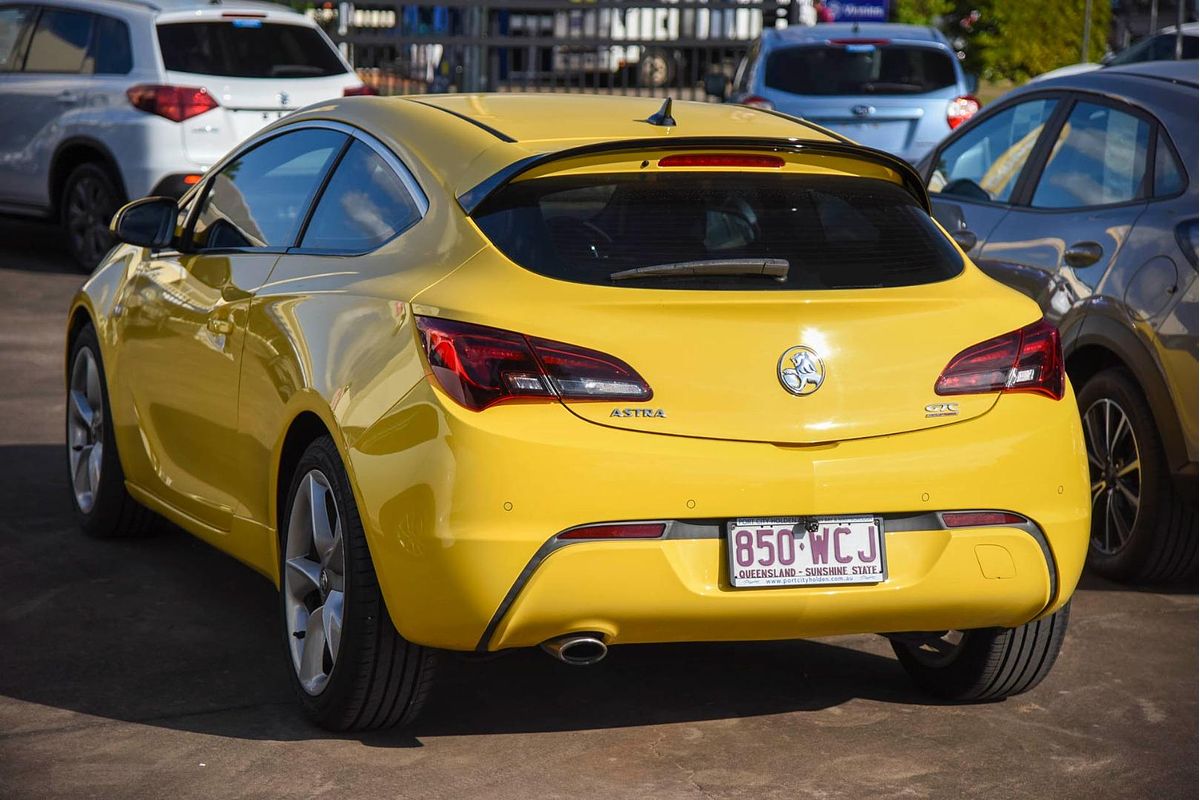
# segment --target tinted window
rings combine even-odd
[[[1142,119],[1106,106],[1080,102],[1075,106],[1061,130],[1037,185],[1032,202],[1032,206],[1046,208],[1069,208],[1104,205],[1129,201],[1139,196],[1145,174],[1150,125]]]
[[[1154,174],[1154,196],[1159,197],[1172,196],[1184,190],[1186,183],[1182,168],[1170,145],[1166,140],[1164,134],[1160,131],[1157,137]]]
[[[986,119],[965,133],[938,154],[928,186],[930,192],[958,196],[974,200],[1008,202],[1017,180],[1057,102],[1053,99],[1040,99],[1017,104]]]
[[[408,189],[389,165],[368,146],[360,142],[354,142],[341,161],[320,200],[303,238],[302,246],[308,248],[358,252],[374,248],[415,223],[420,217],[420,211]]]
[[[473,216],[484,233],[513,261],[541,275],[582,283],[642,288],[802,290],[911,285],[943,280],[962,271],[962,259],[912,197],[896,185],[873,179],[786,174],[691,173],[611,174],[544,178],[513,183],[496,193]],[[690,262],[751,262],[766,259],[786,260],[789,268],[786,281],[755,275],[614,279],[612,274],[643,267]]]
[[[19,70],[22,66],[17,62],[21,54],[22,46],[26,31],[35,15],[35,9],[24,6],[11,6],[0,8],[0,72]]]
[[[96,30],[93,39],[91,56],[96,74],[128,74],[132,68],[132,56],[129,29],[125,22],[107,16],[96,16],[95,21]]]
[[[952,56],[948,53],[931,47],[852,45],[843,47],[794,47],[778,50],[770,54],[767,60],[764,82],[770,88],[801,95],[885,95],[926,93],[954,85],[957,81]]]
[[[193,231],[193,243],[199,250],[237,247],[285,247],[293,244],[302,218],[331,161],[340,151],[346,136],[333,131],[314,129],[285,134],[260,145],[225,167],[212,179]]]
[[[1145,40],[1113,57],[1108,63],[1112,65],[1127,64],[1159,60],[1171,60],[1175,59],[1176,34],[1160,34]],[[1198,38],[1193,35],[1184,34],[1182,44],[1182,59],[1196,59],[1198,51]]]
[[[236,19],[225,22],[190,22],[158,25],[157,31],[165,68],[172,71],[231,77],[309,78],[345,74],[346,70],[336,53],[315,29],[299,25],[266,23],[256,19]]]
[[[44,8],[30,44],[24,68],[28,72],[44,72],[67,73],[91,72],[91,62],[87,55],[94,18],[91,14],[61,9]]]

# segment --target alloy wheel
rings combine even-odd
[[[1091,405],[1084,413],[1083,422],[1091,481],[1092,519],[1091,545],[1095,550],[1105,555],[1115,555],[1128,544],[1138,516],[1142,479],[1138,444],[1128,416],[1118,403],[1108,398],[1102,398]]]
[[[67,200],[66,215],[66,225],[72,249],[91,265],[97,264],[113,244],[108,224],[115,211],[115,200],[108,189],[99,178],[86,173],[73,183]]]
[[[103,400],[98,364],[92,350],[86,346],[79,349],[72,364],[68,396],[68,453],[72,485],[78,509],[86,514],[91,512],[99,489],[103,457],[104,423]]]
[[[330,483],[321,471],[313,469],[303,477],[293,499],[287,530],[283,581],[285,620],[293,666],[301,685],[308,694],[316,696],[323,691],[334,669],[340,647],[345,607],[345,551],[342,520]]]

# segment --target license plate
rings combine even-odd
[[[834,584],[872,584],[884,581],[887,576],[882,527],[879,518],[870,516],[807,519],[793,518],[764,518],[738,519],[728,524],[728,536],[730,579],[734,587],[768,587]]]

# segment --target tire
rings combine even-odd
[[[1195,576],[1197,568],[1197,510],[1195,497],[1182,496],[1173,481],[1149,405],[1132,375],[1117,367],[1098,372],[1083,385],[1077,397],[1087,446],[1093,492],[1092,527],[1087,564],[1097,573],[1113,580],[1150,583],[1172,581]],[[1106,447],[1103,416],[1108,412],[1112,447]]]
[[[94,162],[86,162],[75,167],[66,180],[60,200],[61,223],[66,235],[68,248],[78,265],[87,272],[94,270],[115,243],[109,229],[112,218],[123,202],[117,183],[107,169]]]
[[[296,466],[280,521],[280,600],[282,637],[288,659],[290,682],[307,716],[321,727],[335,731],[382,729],[410,723],[418,715],[432,687],[435,662],[433,650],[405,640],[395,629],[383,601],[348,478],[333,440],[325,435],[309,445]],[[312,515],[310,498],[315,498],[325,516]],[[319,640],[320,651],[310,648]]]
[[[1012,629],[1000,628],[970,630],[956,633],[960,637],[955,641],[940,640],[924,644],[892,638],[892,646],[901,664],[919,687],[930,694],[943,699],[959,702],[973,702],[999,700],[1028,691],[1042,681],[1051,669],[1060,651],[1068,625],[1070,607],[1069,603],[1053,615]]]
[[[78,332],[70,347],[67,376],[66,428],[68,484],[76,517],[81,528],[87,535],[98,538],[128,537],[145,535],[158,530],[157,519],[153,513],[136,502],[127,491],[115,441],[104,369],[97,337],[90,322]]]

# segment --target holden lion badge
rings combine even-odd
[[[821,387],[825,378],[825,367],[819,356],[810,348],[798,344],[786,350],[781,357],[778,366],[778,377],[785,389],[798,396],[805,396],[811,394]]]

